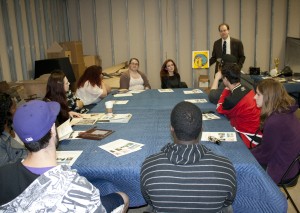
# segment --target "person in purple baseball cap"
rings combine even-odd
[[[24,104],[17,109],[13,118],[14,128],[17,134],[28,150],[28,156],[22,161],[20,160],[15,163],[10,164],[0,167],[0,211],[16,210],[22,212],[104,212],[126,212],[128,208],[129,200],[127,195],[121,192],[113,193],[104,196],[100,196],[100,191],[85,178],[81,176],[67,165],[58,165],[56,159],[56,148],[58,139],[55,122],[60,111],[60,105],[56,102],[46,102],[38,100],[34,100]]]

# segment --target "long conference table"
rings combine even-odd
[[[130,97],[115,97],[111,94],[104,99],[92,108],[90,112],[94,113],[105,112],[105,101],[112,100],[130,100],[126,105],[114,105],[113,109],[114,113],[130,113],[133,115],[131,119],[128,123],[96,123],[97,127],[116,131],[104,139],[99,141],[79,139],[80,140],[65,140],[60,143],[59,150],[82,150],[82,153],[71,168],[77,169],[79,173],[87,178],[93,184],[100,189],[100,193],[104,195],[112,192],[121,191],[125,192],[130,198],[130,207],[138,207],[146,204],[142,196],[140,188],[140,168],[145,158],[150,155],[159,152],[166,143],[172,143],[172,138],[170,134],[170,115],[171,111],[176,104],[187,99],[200,99],[204,98],[208,100],[207,95],[203,93],[197,94],[184,94],[184,91],[193,89],[174,89],[173,93],[161,93],[157,90],[148,90]],[[235,168],[237,176],[237,193],[233,206],[234,212],[248,213],[268,212],[287,213],[287,202],[284,195],[277,186],[261,167],[241,140],[237,135],[237,142],[223,142],[219,145],[206,141],[200,142],[216,153],[225,156],[230,159]],[[141,150],[120,157],[116,157],[98,147],[118,139],[123,139],[144,144]],[[222,119],[203,121],[203,132],[232,132],[234,131],[229,122],[224,116],[219,115]],[[204,112],[211,111],[215,111],[216,105],[208,102],[195,104]],[[82,130],[89,129],[89,126],[74,126],[73,130]]]

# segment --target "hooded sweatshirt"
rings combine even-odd
[[[227,158],[216,155],[209,150],[204,146],[200,144],[183,145],[181,144],[167,144],[160,152],[149,157],[143,162],[141,173],[141,185],[142,193],[147,203],[153,207],[155,212],[219,212],[224,208],[232,204],[236,194],[236,178],[235,171],[232,164]]]

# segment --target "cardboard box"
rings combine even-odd
[[[62,46],[61,46],[56,42],[54,42],[47,50],[47,57],[48,59],[57,58],[68,57],[70,61],[71,64],[72,62],[72,60],[71,51],[67,50],[64,50]]]
[[[38,99],[43,99],[46,93],[47,80],[24,80],[22,81],[14,82],[10,84],[11,88],[15,87],[16,86],[20,86],[24,88],[24,93],[21,95],[20,95],[22,99],[27,99],[31,97],[31,96],[35,96]],[[18,92],[19,94],[21,93],[19,92]]]
[[[209,76],[207,75],[200,75],[199,78],[199,87],[205,89],[207,89],[209,86]]]
[[[85,63],[81,63],[77,64],[71,64],[73,69],[74,74],[76,79],[77,82],[78,80],[84,72],[86,68],[84,64]]]
[[[72,41],[68,42],[62,42],[58,44],[63,48],[63,50],[67,51],[71,51],[71,55],[72,63],[77,64],[79,64],[84,63],[83,56],[83,51],[82,42],[80,41]]]
[[[82,58],[84,58],[84,63],[86,67],[88,67],[94,65],[101,66],[102,62],[101,64],[101,60],[99,56],[95,55],[86,55]]]
[[[0,92],[5,92],[6,91],[10,88],[9,84],[5,81],[1,81],[0,84]]]

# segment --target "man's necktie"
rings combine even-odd
[[[223,44],[222,54],[225,55],[226,53],[226,41],[224,41]]]

